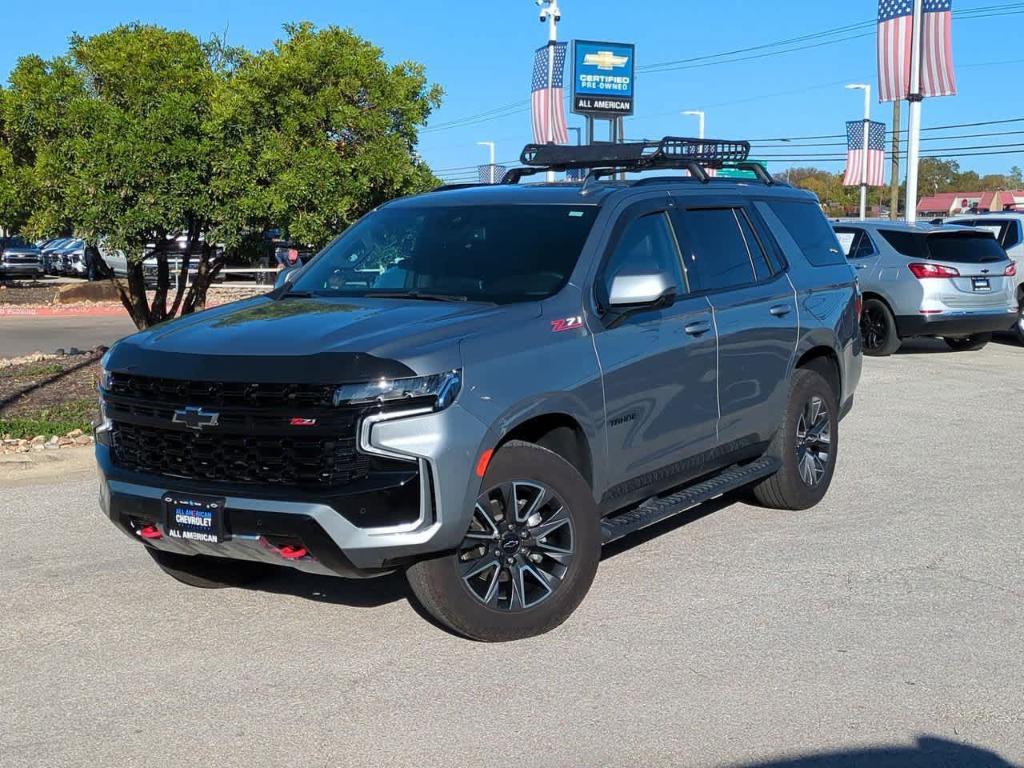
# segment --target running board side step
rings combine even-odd
[[[776,458],[764,457],[749,464],[731,467],[715,476],[667,496],[650,499],[636,507],[602,520],[602,543],[607,544],[642,529],[655,524],[720,496],[773,474],[780,468],[781,462]]]

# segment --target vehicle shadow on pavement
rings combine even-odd
[[[310,574],[286,568],[279,568],[280,573],[276,573],[254,586],[256,590],[306,599],[315,601],[360,608],[374,608],[408,598],[411,594],[403,574],[398,572],[367,579],[356,579]]]
[[[894,354],[899,355],[936,354],[961,354],[951,349],[941,338],[923,337],[915,337],[904,341],[901,346]]]
[[[869,747],[861,749],[792,757],[756,763],[744,764],[738,768],[949,768],[1014,768],[1014,764],[1008,762],[992,751],[971,745],[952,741],[932,736],[920,736],[915,747]]]

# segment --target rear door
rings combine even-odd
[[[594,342],[603,373],[606,403],[606,428],[610,482],[605,502],[611,508],[689,479],[701,467],[703,455],[715,448],[718,413],[717,390],[717,346],[711,307],[706,297],[687,295],[677,242],[669,220],[667,200],[661,198],[634,204],[624,212],[616,224],[595,283],[597,304],[602,306],[613,278],[619,274],[667,273],[676,281],[677,299],[671,307],[639,310],[622,317],[605,310],[602,322],[594,325]]]
[[[783,256],[757,215],[741,200],[723,200],[713,206],[699,205],[681,206],[676,214],[690,293],[706,296],[712,305],[719,342],[719,448],[723,455],[739,455],[755,449],[771,438],[781,418],[788,394],[788,375],[798,338],[798,316],[793,286],[787,276]]]

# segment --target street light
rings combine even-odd
[[[477,145],[488,147],[489,151],[488,183],[492,184],[496,183],[495,178],[495,142],[489,141],[478,141]]]
[[[694,116],[698,117],[699,124],[698,127],[698,138],[703,139],[705,136],[705,115],[704,111],[698,110],[688,110],[680,113],[685,116]]]
[[[864,90],[863,144],[862,149],[860,203],[860,219],[865,221],[867,208],[867,186],[869,139],[871,86],[867,84],[847,84],[845,89],[854,90]]]

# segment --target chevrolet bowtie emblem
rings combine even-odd
[[[190,406],[183,409],[176,410],[171,421],[175,423],[183,424],[191,429],[201,430],[205,427],[217,426],[219,419],[219,413],[206,411],[199,407]]]
[[[594,66],[601,70],[611,70],[625,66],[628,61],[628,56],[618,56],[609,51],[600,51],[596,53],[589,53],[584,56],[584,64]]]

